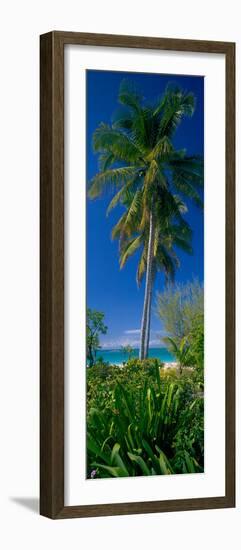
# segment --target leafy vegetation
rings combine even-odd
[[[171,380],[161,376],[162,365],[157,359],[142,361],[132,359],[122,369],[99,363],[87,371],[87,410],[88,414],[87,423],[88,477],[112,477],[186,473],[203,472],[203,400],[200,394],[200,383],[191,372],[180,375],[177,370]]]
[[[167,285],[162,291],[157,293],[157,297],[156,312],[163,324],[167,334],[177,342],[181,342],[182,339],[191,332],[198,323],[203,319],[204,303],[204,291],[203,287],[197,279],[190,282],[171,284]]]
[[[123,352],[127,357],[128,360],[130,360],[132,355],[133,355],[134,351],[133,347],[130,345],[125,345],[127,346],[122,346],[121,348]]]
[[[96,359],[96,351],[100,348],[99,335],[102,334],[106,334],[107,330],[107,326],[104,323],[104,313],[94,310],[87,308],[87,319],[86,323],[87,333],[87,358],[90,366],[92,367]]]
[[[165,330],[168,335],[163,339],[168,348],[175,357],[181,372],[183,367],[193,367],[203,379],[204,349],[204,312],[203,308],[204,304],[203,288],[197,280],[193,282],[180,285],[170,286],[157,296],[157,312],[163,323]]]

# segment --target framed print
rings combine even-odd
[[[54,31],[40,36],[41,274],[40,476],[40,513],[53,519],[235,507],[235,47],[234,43],[160,38],[103,35]]]

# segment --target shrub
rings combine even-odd
[[[166,333],[178,343],[187,335],[191,332],[197,318],[203,317],[204,305],[204,292],[203,287],[197,279],[184,284],[179,283],[167,285],[162,292],[157,293],[156,311],[164,326]]]
[[[104,364],[92,367],[87,373],[88,401],[87,437],[88,459],[88,477],[110,477],[148,475],[194,472],[202,471],[203,465],[203,433],[201,428],[198,432],[198,422],[203,419],[202,398],[195,398],[196,387],[191,374],[185,377],[179,376],[172,382],[167,378],[161,377],[162,365],[158,360],[145,360],[131,359],[124,368],[112,367]]]
[[[204,322],[203,299],[203,287],[196,281],[183,284],[178,284],[173,287],[169,286],[161,293],[157,294],[157,311],[160,318],[163,322],[167,335],[164,339],[168,348],[176,358],[180,368],[187,366],[195,367],[199,381],[203,383],[204,353]]]

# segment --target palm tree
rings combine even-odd
[[[190,230],[182,217],[181,210],[185,211],[185,206],[177,192],[191,198],[198,206],[202,204],[198,190],[203,181],[201,157],[187,155],[185,150],[175,150],[172,140],[176,130],[183,117],[192,115],[195,107],[194,95],[183,91],[178,87],[168,86],[162,98],[153,106],[143,106],[143,99],[129,82],[122,81],[118,98],[123,108],[116,114],[112,126],[101,123],[94,133],[93,138],[94,150],[99,153],[100,170],[90,182],[89,195],[92,199],[98,196],[107,188],[117,190],[109,205],[108,212],[118,204],[125,205],[125,210],[113,232],[113,236],[120,239],[120,261],[122,266],[127,258],[142,245],[143,250],[138,267],[140,280],[146,273],[145,294],[141,328],[140,359],[147,357],[149,342],[152,290],[156,272],[162,264],[165,272],[165,262],[172,260],[172,271],[175,265],[173,245],[177,244],[168,233],[175,219],[184,232]],[[181,238],[177,224],[172,230],[176,233],[176,239]],[[164,244],[165,240],[169,239],[169,247]],[[126,244],[127,250],[123,250]]]
[[[174,355],[176,358],[178,362],[179,370],[180,374],[182,374],[183,367],[188,366],[190,353],[188,341],[188,336],[184,336],[178,344],[174,339],[170,337],[166,337],[165,340],[170,350]]]
[[[191,229],[181,216],[186,212],[186,208],[183,202],[176,197],[172,198],[164,197],[164,202],[157,202],[155,206],[155,212],[159,207],[162,212],[156,212],[155,216],[156,220],[156,225],[154,237],[152,268],[152,284],[146,287],[147,296],[145,296],[146,310],[142,321],[147,323],[145,338],[141,343],[140,352],[140,358],[147,357],[149,348],[150,328],[151,306],[153,285],[157,272],[164,272],[166,282],[174,280],[175,272],[180,264],[174,247],[178,247],[188,253],[192,253],[191,241],[192,233]],[[113,229],[112,236],[119,239],[120,245],[120,267],[123,268],[128,259],[138,251],[140,252],[136,276],[138,287],[140,285],[146,271],[148,262],[149,228],[148,224],[140,231],[140,224],[142,217],[142,204],[138,209],[134,217],[130,216],[130,210],[132,202],[132,197],[130,191],[123,201],[126,211],[124,215]],[[163,214],[164,207],[165,209],[165,217]]]

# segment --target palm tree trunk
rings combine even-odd
[[[92,367],[94,363],[94,358],[92,348],[93,347],[89,346],[88,351],[89,363],[89,367]]]
[[[141,329],[140,344],[140,348],[139,357],[141,360],[146,358],[148,353],[150,332],[150,326],[151,304],[153,281],[153,268],[154,246],[154,237],[155,229],[153,216],[153,212],[151,210],[150,217],[149,237],[148,246],[147,262],[146,279],[145,290],[143,311]]]
[[[147,327],[145,336],[144,349],[144,357],[147,358],[148,356],[149,349],[150,333],[151,310],[152,301],[152,297],[153,285],[154,280],[153,265],[152,267],[152,273],[151,288],[150,293],[148,298],[147,321]]]

